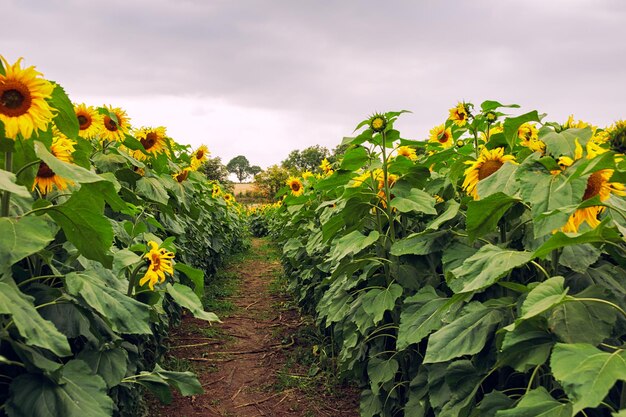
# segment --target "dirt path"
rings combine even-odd
[[[223,323],[211,325],[188,316],[184,317],[182,325],[172,334],[170,362],[178,363],[179,367],[191,364],[205,390],[205,394],[192,397],[176,396],[170,406],[156,406],[151,415],[188,417],[197,416],[230,416],[234,417],[265,416],[277,417],[286,416],[339,416],[358,417],[358,390],[331,385],[324,373],[310,372],[316,355],[309,336],[312,326],[306,326],[308,319],[300,317],[285,295],[279,291],[272,290],[274,280],[280,273],[281,267],[275,252],[263,239],[254,239],[250,252],[227,267],[226,271],[234,277],[237,288],[232,295],[221,300],[222,304],[230,307],[230,313],[221,314]]]

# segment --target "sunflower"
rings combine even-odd
[[[130,120],[125,111],[119,108],[114,108],[110,106],[104,106],[108,113],[109,114],[103,116],[103,122],[100,126],[100,135],[101,139],[106,139],[110,141],[116,141],[123,142],[125,135],[130,131]]]
[[[468,116],[468,112],[466,104],[462,102],[459,102],[456,107],[449,109],[450,114],[448,120],[450,120],[458,126],[460,127],[464,126],[467,122]]]
[[[201,145],[191,156],[191,166],[192,170],[196,170],[206,161],[208,156],[210,153],[206,145]]]
[[[369,122],[370,128],[375,132],[382,132],[385,128],[387,124],[386,118],[383,115],[379,114],[375,114],[370,118]]]
[[[332,174],[333,172],[332,166],[330,162],[326,159],[328,158],[324,158],[321,163],[319,167],[327,176]]]
[[[166,136],[166,132],[165,127],[160,126],[155,128],[149,127],[143,127],[134,132],[136,139],[139,140],[147,153],[155,156],[161,153],[167,152],[168,140]],[[129,151],[133,157],[138,160],[144,160],[148,157],[140,150]]]
[[[153,241],[149,241],[148,244],[150,248],[149,252],[143,258],[148,259],[150,264],[143,278],[139,281],[139,285],[142,286],[148,283],[150,289],[153,290],[156,283],[162,283],[166,280],[165,273],[173,276],[174,272],[172,262],[175,255],[163,248],[159,248],[159,245]]]
[[[20,68],[21,57],[11,66],[4,57],[0,55],[5,71],[4,75],[0,74],[0,121],[5,125],[5,137],[15,139],[19,133],[26,139],[30,138],[35,130],[46,130],[54,115],[52,109],[46,100],[50,98],[55,86],[45,79],[41,78],[42,74],[35,70],[33,66],[24,69]]]
[[[215,198],[216,198],[222,195],[222,191],[221,187],[217,184],[213,184],[212,187],[212,197]]]
[[[286,184],[288,185],[291,190],[292,195],[297,196],[301,196],[304,192],[304,187],[301,180],[300,179],[296,177],[291,176],[286,180]]]
[[[55,186],[58,190],[63,190],[67,188],[69,184],[73,184],[73,182],[57,175],[45,162],[41,161],[33,184],[32,191],[37,187],[43,195],[47,194],[53,190]],[[55,135],[51,146],[50,151],[57,159],[67,163],[72,163],[72,155],[75,150],[74,146],[76,143],[60,133],[55,131]]]
[[[377,169],[373,171],[374,178],[378,183],[378,191],[377,195],[379,198],[383,207],[387,207],[386,202],[385,186],[384,175],[384,171],[381,169]],[[395,184],[399,177],[398,175],[387,173],[387,180],[388,188],[391,189]],[[394,197],[393,195],[390,195],[390,199]]]
[[[467,194],[472,196],[475,200],[479,199],[477,187],[479,181],[491,175],[502,167],[505,162],[515,162],[515,157],[511,155],[504,155],[504,148],[496,148],[491,150],[483,148],[479,157],[476,161],[469,161],[465,163],[471,165],[464,171],[465,178],[462,187],[467,193]]]
[[[488,142],[492,136],[496,134],[503,133],[504,130],[502,125],[494,125],[488,129],[488,132],[481,132],[480,135],[480,139],[484,142]]]
[[[449,127],[447,128],[443,125],[436,126],[430,130],[430,137],[429,142],[440,143],[444,149],[449,148],[453,146],[453,138],[451,130]]]
[[[614,171],[610,169],[605,169],[594,172],[590,175],[587,181],[587,185],[583,197],[584,201],[599,195],[600,201],[605,201],[613,194],[621,196],[626,195],[626,188],[623,184],[615,182],[609,182],[612,176]],[[591,228],[597,227],[600,223],[597,216],[604,211],[605,207],[599,206],[592,206],[576,210],[570,217],[565,225],[561,230],[566,233],[577,233],[581,225],[586,222]]]
[[[305,180],[314,176],[314,174],[310,171],[304,171],[302,174],[302,178]]]
[[[225,193],[224,195],[223,193],[223,198],[226,203],[228,206],[232,206],[235,201],[235,199],[233,195],[229,193]]]
[[[191,168],[187,167],[172,175],[173,178],[180,183],[181,183],[187,179],[191,170]]]
[[[370,171],[364,171],[364,172],[356,177],[352,178],[352,187],[359,187],[366,181],[371,178],[371,174]]]
[[[518,137],[521,141],[521,145],[528,148],[534,152],[544,152],[545,148],[545,143],[538,139],[538,130],[533,124],[525,123],[518,127]]]
[[[416,154],[416,150],[407,146],[400,146],[397,150],[397,154],[405,157],[410,159],[411,161],[415,161],[418,159]]]
[[[100,131],[101,127],[103,124],[103,116],[92,106],[87,106],[83,103],[73,107],[79,124],[79,135],[85,139],[94,139]]]

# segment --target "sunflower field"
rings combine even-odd
[[[197,318],[213,323],[219,317],[204,310],[201,302],[205,281],[211,277],[225,255],[245,246],[245,215],[233,198],[197,171],[209,153],[204,145],[193,151],[169,138],[164,127],[131,128],[130,118],[122,109],[109,106],[96,107],[72,103],[63,88],[20,60],[12,64],[0,56],[0,372],[0,416],[18,417],[69,416],[138,416],[139,398],[147,388],[164,401],[171,400],[171,387],[188,396],[203,391],[192,372],[172,372],[158,365],[165,351],[169,325],[178,322],[184,309]]]
[[[283,261],[292,289],[303,308],[316,315],[318,324],[331,336],[340,371],[362,387],[361,416],[515,417],[626,416],[626,186],[626,123],[620,121],[604,129],[570,118],[564,123],[552,122],[536,111],[520,114],[519,107],[486,100],[479,106],[463,102],[452,108],[444,123],[432,129],[428,141],[405,140],[393,124],[405,111],[376,114],[358,124],[355,136],[342,140],[349,147],[337,164],[322,163],[320,175],[289,179],[281,205],[265,211],[271,232],[283,247]]]

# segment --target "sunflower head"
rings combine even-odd
[[[224,195],[223,193],[223,198],[227,205],[228,206],[232,206],[235,201],[235,199],[233,195],[229,193],[225,193]]]
[[[35,130],[47,130],[49,124],[54,117],[53,110],[48,103],[54,89],[54,85],[41,77],[41,73],[37,72],[33,66],[22,69],[20,65],[22,58],[19,59],[11,66],[4,57],[0,55],[5,71],[4,75],[0,73],[0,120],[4,125],[6,138],[15,139],[19,133],[25,139],[29,139]]]
[[[464,102],[460,102],[454,107],[449,110],[449,116],[448,120],[450,120],[455,124],[460,127],[465,126],[468,120],[470,113],[469,105]]]
[[[150,289],[153,290],[156,283],[163,283],[166,278],[165,273],[172,275],[174,274],[172,260],[175,256],[174,253],[170,252],[163,248],[159,248],[159,245],[153,241],[149,241],[148,245],[150,249],[144,257],[148,262],[148,268],[143,278],[139,281],[139,285],[142,286],[148,283]]]
[[[397,150],[397,154],[405,157],[410,159],[412,161],[416,161],[418,158],[415,149],[408,146],[400,146]]]
[[[45,162],[41,161],[34,181],[32,189],[36,188],[44,195],[48,194],[56,188],[59,190],[63,190],[67,188],[69,184],[73,184],[73,182],[56,174]],[[59,132],[55,130],[53,140],[50,151],[57,159],[67,163],[72,163],[72,155],[75,150],[74,146],[76,143]]]
[[[191,166],[193,170],[197,170],[207,159],[210,153],[206,145],[202,145],[192,153],[191,158]]]
[[[134,134],[136,138],[142,145],[147,153],[154,156],[164,152],[168,154],[168,140],[166,136],[166,128],[161,126],[159,127],[143,127],[135,131]],[[145,160],[146,157],[145,153],[139,150],[135,150],[130,152],[134,158],[140,160]]]
[[[486,148],[483,148],[479,157],[476,161],[465,162],[470,165],[465,171],[465,178],[462,187],[464,190],[476,200],[479,199],[477,185],[478,187],[478,182],[493,174],[503,166],[505,162],[515,162],[514,156],[510,155],[504,155],[504,148],[497,148],[490,150]]]
[[[286,180],[286,183],[289,187],[291,191],[291,194],[295,196],[299,196],[303,194],[304,192],[304,187],[302,182],[299,178],[291,176]]]
[[[429,142],[434,143],[438,143],[445,149],[452,147],[454,143],[452,132],[450,127],[446,128],[444,124],[437,126],[430,130]]]
[[[369,121],[369,125],[371,129],[375,132],[383,132],[387,125],[387,120],[385,116],[381,114],[377,113],[370,117]]]
[[[191,168],[187,167],[172,175],[175,180],[180,183],[184,182],[188,177],[189,176],[189,172],[192,171]]]
[[[100,126],[100,135],[101,139],[106,139],[110,141],[117,141],[122,142],[125,136],[130,130],[130,120],[125,111],[120,108],[114,108],[110,106],[104,106],[105,111],[103,117],[103,122]]]
[[[331,175],[333,172],[332,165],[328,160],[327,158],[324,158],[321,163],[319,167],[326,175]]]
[[[83,103],[82,104],[74,105],[74,109],[79,125],[79,135],[85,139],[94,139],[98,134],[103,124],[103,116],[92,106],[88,106]]]

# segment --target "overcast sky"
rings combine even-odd
[[[213,156],[220,156],[224,162],[242,153],[253,163],[265,167],[283,160],[290,151],[317,144],[332,148],[353,131],[357,123],[375,111],[412,110],[396,125],[406,138],[425,139],[431,127],[444,121],[452,107],[461,99],[477,104],[486,99],[522,104],[522,111],[538,110],[547,113],[550,120],[564,121],[569,114],[604,127],[626,116],[626,0],[531,0],[413,1],[241,0],[0,0],[1,20],[0,51],[11,63],[22,56],[26,65],[35,65],[46,77],[63,85],[73,101],[96,105],[109,104],[126,109],[134,127],[166,125],[168,134],[179,142],[194,145],[207,144]]]

